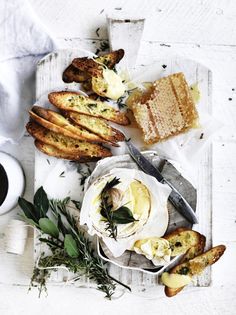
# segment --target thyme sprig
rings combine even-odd
[[[82,190],[84,190],[84,186],[86,179],[90,176],[92,171],[91,170],[89,165],[85,164],[82,167],[82,164],[78,163],[77,166],[77,173],[79,173],[81,175],[80,180],[80,185],[83,186]]]
[[[36,227],[42,235],[39,239],[40,242],[46,244],[49,250],[49,254],[42,253],[37,264],[34,268],[33,274],[31,280],[30,287],[37,286],[39,290],[39,296],[43,291],[47,291],[46,285],[51,273],[54,269],[45,269],[43,268],[54,267],[63,265],[75,274],[76,278],[83,276],[96,282],[98,290],[104,292],[106,297],[110,299],[114,293],[116,286],[116,282],[129,289],[130,288],[121,283],[110,276],[101,259],[95,254],[91,243],[79,226],[76,217],[69,212],[68,205],[70,201],[69,197],[62,200],[49,200],[42,186],[36,193],[34,199],[34,203],[29,202],[23,198],[19,197],[19,205],[23,211],[23,216],[26,221]]]

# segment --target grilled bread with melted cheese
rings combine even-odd
[[[48,95],[49,101],[55,106],[60,109],[64,111],[70,111],[88,115],[90,116],[102,118],[116,123],[122,125],[129,125],[129,120],[125,114],[115,109],[107,103],[99,101],[96,101],[78,93],[74,92],[60,91],[62,92],[53,92]]]
[[[131,99],[129,99],[129,106],[131,106],[134,116],[143,133],[145,143],[150,144],[165,140],[172,136],[177,135],[197,126],[198,114],[186,80],[183,73],[176,73],[160,79],[154,82],[152,86],[148,88],[146,92],[141,94],[135,91],[136,95]]]
[[[68,154],[75,155],[83,157],[95,157],[99,158],[111,156],[111,153],[109,149],[105,148],[100,145],[91,143],[84,141],[77,140],[49,130],[38,124],[32,121],[27,124],[26,127],[27,131],[36,139],[46,144],[50,145],[63,152]]]
[[[66,115],[74,122],[80,126],[81,126],[96,134],[100,137],[104,139],[113,143],[116,142],[125,140],[123,133],[107,124],[107,122],[100,118],[88,116],[88,115],[81,114],[74,112],[67,112]]]
[[[202,254],[193,256],[195,257],[187,261],[181,263],[176,266],[169,271],[170,274],[177,274],[184,275],[192,277],[200,274],[204,271],[206,267],[212,265],[219,260],[219,259],[223,254],[226,248],[223,244],[218,246],[214,247],[211,249]],[[181,291],[184,287],[185,286],[183,286],[179,288],[172,288],[165,286],[165,292],[166,296],[170,297],[174,296]]]
[[[86,91],[91,85],[91,89],[97,94],[101,96],[109,98],[115,100],[119,99],[125,92],[126,88],[121,78],[117,73],[113,71],[115,64],[120,61],[124,54],[124,50],[120,49],[121,50],[116,51],[104,56],[93,59],[86,57],[80,58],[76,58],[72,61],[72,65],[80,71],[90,75],[91,79],[86,81],[86,85],[82,85],[86,88]]]
[[[58,113],[54,111],[50,110],[47,110],[38,106],[34,106],[30,112],[29,110],[30,117],[39,124],[44,127],[54,132],[62,134],[62,135],[70,137],[74,139],[91,142],[103,143],[108,142],[98,136],[97,135],[90,132],[86,129],[82,127],[72,125],[68,120]]]
[[[112,51],[112,52],[101,55],[99,57],[95,58],[96,61],[103,64],[104,65],[108,68],[110,69],[114,69],[115,65],[119,63],[122,58],[123,58],[125,53],[123,49],[117,49],[119,50]]]
[[[119,49],[108,54],[105,54],[94,59],[86,57],[78,58],[73,59],[72,64],[75,68],[87,74],[91,77],[98,77],[102,76],[102,72],[105,65],[108,69],[112,70],[119,61],[123,58],[124,54],[124,50],[123,49]]]
[[[89,80],[93,76],[95,71],[94,69],[101,68],[102,66],[101,64],[105,65],[108,69],[113,69],[118,62],[122,59],[124,55],[124,51],[123,49],[119,49],[119,50],[114,51],[100,56],[93,59],[86,57],[79,58],[75,58],[72,62],[65,70],[63,73],[63,81],[67,83],[76,82],[80,83]]]
[[[205,236],[204,236],[196,231],[184,228],[179,228],[174,231],[168,234],[163,237],[164,238],[169,242],[171,249],[171,256],[173,257],[186,253],[186,254],[188,258],[191,254],[187,252],[192,248],[196,246],[196,248],[202,248],[202,252],[203,252],[205,245]]]

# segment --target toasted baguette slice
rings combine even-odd
[[[124,55],[124,51],[123,49],[119,49],[119,50],[111,52],[111,53],[103,55],[93,59],[86,57],[79,58],[75,58],[72,62],[72,65],[79,70],[85,73],[86,73],[92,77],[102,77],[103,65],[107,66],[109,69],[113,69],[116,64],[122,59]]]
[[[95,134],[82,127],[78,126],[75,126],[72,124],[64,117],[58,113],[54,111],[45,109],[41,107],[37,106],[33,106],[32,111],[29,111],[31,118],[41,125],[50,130],[70,137],[74,139],[91,142],[105,143],[106,141]]]
[[[179,264],[169,271],[171,273],[182,274],[191,276],[191,277],[199,274],[203,272],[205,268],[215,263],[223,254],[226,248],[223,244],[218,246],[214,247],[211,249],[200,255],[199,255],[192,259],[186,262]],[[165,286],[165,292],[166,296],[171,297],[175,295],[183,289],[184,287],[179,288],[175,289]]]
[[[74,67],[82,72],[87,74],[90,77],[98,77],[102,76],[103,66],[102,64],[98,62],[91,58],[85,57],[80,57],[82,58],[77,58],[73,59],[72,64]]]
[[[77,140],[54,132],[47,129],[41,126],[34,122],[29,122],[26,126],[27,131],[35,138],[40,141],[49,145],[53,146],[59,150],[65,153],[72,154],[84,157],[104,157],[111,156],[110,150],[99,145],[90,143],[89,142]]]
[[[205,246],[206,242],[206,239],[204,235],[200,235],[200,239],[198,244],[188,249],[186,253],[183,256],[180,261],[180,263],[182,263],[186,262],[203,253],[204,251]]]
[[[100,158],[94,157],[87,157],[81,156],[77,154],[73,154],[67,153],[64,152],[59,150],[53,146],[46,144],[38,140],[35,140],[35,145],[37,148],[39,150],[43,153],[49,156],[52,156],[58,158],[63,159],[80,162],[80,163],[84,163],[89,162],[96,161]]]
[[[117,61],[118,61],[122,58],[124,54],[124,50],[119,50],[95,59],[87,58],[88,57],[81,58],[77,58],[72,61],[72,65],[81,71],[86,73],[91,76],[91,80],[87,80],[83,86],[86,90],[90,88],[97,94],[101,96],[109,98],[115,100],[119,99],[125,92],[126,88],[122,81],[121,77],[115,73],[112,69]]]
[[[82,71],[75,67],[71,64],[64,70],[62,78],[65,83],[79,82],[83,82],[87,80],[90,76],[90,75]]]
[[[73,64],[70,64],[65,70],[62,77],[63,81],[67,83],[75,82],[82,83],[80,82],[90,81],[87,79],[91,78],[91,72],[94,73],[91,69],[95,68],[95,69],[101,66],[101,63],[108,67],[109,69],[113,69],[118,62],[122,59],[124,55],[124,49],[120,49],[107,54],[103,55],[93,59],[90,59],[86,57],[82,58],[76,58],[73,60]],[[86,70],[86,66],[90,68],[90,72]],[[87,83],[86,85],[82,85],[88,87]],[[94,64],[94,60],[96,60],[95,62]],[[100,74],[103,72],[99,72]],[[90,86],[91,88],[91,83]]]
[[[172,252],[171,255],[173,257],[186,253],[191,247],[196,246],[200,243],[202,243],[203,237],[205,238],[204,236],[197,232],[193,230],[183,228],[179,228],[169,234],[165,235],[164,238],[169,241]]]
[[[113,69],[117,63],[121,62],[120,61],[124,56],[124,50],[122,49],[118,49],[118,50],[111,52],[107,54],[104,54],[94,59],[98,62],[103,64],[109,68],[109,69]]]
[[[103,119],[95,117],[88,116],[83,114],[79,114],[74,112],[67,112],[68,117],[77,124],[83,127],[96,134],[102,138],[108,141],[113,142],[123,141],[125,140],[125,136],[118,130],[112,127],[103,120]]]
[[[96,101],[80,94],[76,92],[70,92],[62,91],[60,92],[53,92],[48,95],[49,101],[54,105],[60,109],[66,111],[70,111],[77,112],[81,114],[85,114],[90,116],[103,118],[114,122],[121,125],[128,125],[129,121],[125,114],[119,111],[114,109],[113,107],[106,103],[100,101]]]

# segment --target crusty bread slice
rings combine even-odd
[[[183,228],[179,228],[174,231],[164,236],[164,238],[170,243],[171,251],[172,249],[171,256],[173,257],[186,253],[188,250],[194,246],[198,246],[200,243],[202,244],[204,236],[197,232],[193,230]]]
[[[124,141],[125,137],[122,132],[112,127],[108,124],[103,119],[73,112],[67,112],[68,117],[77,124],[83,127],[96,134],[102,138],[108,141],[113,142]]]
[[[171,273],[188,275],[191,277],[197,275],[198,275],[203,272],[205,268],[215,263],[223,254],[226,248],[224,245],[219,245],[215,247],[214,247],[202,254],[197,256],[194,258],[186,262],[182,263],[179,264],[169,271]],[[165,286],[165,292],[166,296],[171,297],[175,295],[183,289],[184,287],[179,288],[175,289]]]
[[[124,51],[123,49],[119,49],[119,50],[111,52],[111,53],[103,55],[93,59],[87,57],[77,58],[73,59],[72,64],[74,67],[85,73],[86,73],[92,77],[101,77],[104,66],[105,65],[108,69],[113,69],[116,64],[122,59],[124,55]]]
[[[90,77],[91,76],[87,73],[83,72],[71,64],[64,70],[62,78],[65,83],[79,82],[83,82],[89,79]]]
[[[203,253],[204,251],[205,246],[206,242],[206,237],[204,235],[200,235],[200,239],[198,244],[188,249],[186,253],[183,256],[180,261],[180,263],[182,263],[186,262]]]
[[[29,122],[26,126],[27,131],[35,138],[40,141],[49,145],[53,146],[59,150],[69,154],[78,155],[82,157],[100,157],[100,158],[104,157],[111,156],[110,150],[101,146],[97,144],[94,144],[84,141],[77,140],[49,130],[38,124],[34,122]]]
[[[132,104],[132,110],[136,120],[143,132],[145,143],[150,144],[164,140],[170,137],[187,131],[192,128],[197,126],[198,114],[187,83],[183,73],[176,73],[158,80],[154,82],[153,87],[149,91],[150,93],[144,97],[136,96],[139,101]]]
[[[60,109],[66,111],[70,111],[77,112],[81,114],[85,114],[91,116],[103,118],[114,122],[121,125],[128,125],[129,121],[125,114],[115,109],[107,103],[102,102],[100,101],[96,101],[78,93],[74,92],[60,91],[62,92],[53,92],[48,95],[49,101],[54,105]]]
[[[81,58],[76,58],[72,61],[72,65],[81,71],[91,76],[91,80],[84,81],[83,88],[86,90],[92,89],[98,95],[116,100],[120,98],[125,92],[125,86],[122,81],[122,79],[112,70],[116,63],[120,61],[124,54],[124,51],[121,49],[105,55],[93,59],[85,57]]]
[[[30,112],[29,111],[31,118],[32,118],[41,125],[48,129],[58,133],[60,133],[66,136],[68,136],[74,139],[91,142],[105,143],[106,141],[97,135],[93,133],[82,127],[74,125],[64,117],[60,114],[54,111],[37,106],[34,106]]]
[[[96,69],[100,68],[101,70],[102,68],[102,64],[106,66],[110,69],[113,69],[118,62],[122,59],[124,55],[124,51],[123,49],[119,49],[119,50],[111,52],[107,54],[104,54],[100,56],[93,59],[86,57],[79,58],[75,58],[72,63],[67,67],[63,73],[63,81],[67,83],[76,82],[80,83],[86,81],[94,75],[95,72],[96,76],[98,73]],[[102,73],[100,70],[99,72],[100,76]]]
[[[124,57],[124,53],[125,53],[123,49],[119,49],[115,51],[113,51],[109,53],[104,54],[94,59],[98,62],[103,64],[109,68],[109,69],[113,69],[114,68],[116,64],[118,64],[123,57]]]
[[[74,67],[82,72],[87,74],[91,77],[98,77],[102,76],[103,66],[102,64],[98,62],[94,59],[86,57],[80,57],[82,58],[77,58],[73,59],[72,64]]]
[[[77,154],[66,153],[62,151],[61,151],[53,146],[49,145],[38,140],[35,140],[35,145],[37,148],[39,150],[45,154],[49,156],[52,156],[58,158],[63,159],[80,162],[80,163],[84,163],[89,162],[96,161],[100,158],[94,157],[87,157],[81,156]]]

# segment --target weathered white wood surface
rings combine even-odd
[[[213,185],[212,193],[213,199],[213,244],[224,243],[227,247],[227,251],[220,261],[212,268],[213,278],[213,287],[199,289],[195,292],[184,292],[172,299],[165,298],[148,300],[135,296],[127,295],[120,300],[111,303],[104,301],[100,294],[94,294],[94,290],[80,290],[76,288],[58,287],[49,288],[49,297],[38,299],[36,289],[27,295],[27,286],[18,286],[28,283],[33,260],[29,249],[23,257],[11,256],[3,253],[3,233],[2,228],[15,213],[13,212],[0,217],[0,253],[1,257],[0,266],[0,294],[1,298],[0,309],[1,314],[74,314],[79,311],[85,314],[130,314],[131,310],[135,314],[208,314],[235,314],[236,304],[236,287],[235,283],[236,273],[235,263],[236,259],[236,191],[236,167],[235,163],[236,149],[236,96],[232,90],[236,88],[236,26],[235,22],[236,8],[236,2],[230,0],[220,1],[201,0],[191,1],[185,0],[181,1],[173,0],[152,1],[134,0],[126,1],[108,0],[101,2],[96,1],[74,0],[67,2],[60,0],[30,0],[40,18],[58,39],[58,43],[60,48],[80,47],[95,51],[100,45],[101,40],[96,37],[95,30],[100,26],[102,38],[106,38],[105,25],[105,14],[109,11],[118,11],[130,13],[143,13],[146,17],[150,14],[151,18],[146,25],[142,44],[139,55],[140,63],[154,60],[157,54],[173,52],[185,57],[199,61],[211,68],[214,74],[213,87],[213,115],[225,124],[212,143]],[[0,149],[11,153],[21,160],[27,177],[26,198],[31,198],[33,194],[33,164],[34,154],[33,141],[28,137],[24,137],[19,146],[8,145]],[[72,36],[77,38],[72,41]],[[232,101],[227,100],[232,97]]]
[[[186,0],[179,1],[163,0],[148,0],[150,1],[136,0],[125,1],[107,0],[100,1],[92,0],[86,3],[86,0],[80,1],[74,0],[70,0],[70,4],[65,5],[64,1],[52,0],[45,5],[44,0],[30,0],[39,16],[49,29],[55,33],[57,37],[65,37],[72,38],[77,37],[87,39],[96,38],[96,29],[100,27],[100,34],[101,38],[107,38],[107,34],[105,16],[115,13],[139,17],[145,17],[147,19],[143,36],[143,40],[148,41],[157,41],[165,44],[170,43],[182,43],[214,45],[235,45],[236,35],[236,26],[233,22],[236,12],[235,4],[234,0],[217,0],[213,1],[205,0],[194,0],[190,1]]]
[[[113,17],[107,17],[107,25],[108,33],[110,48],[112,50],[116,50],[122,47],[125,51],[125,58],[120,61],[119,65],[120,67],[124,66],[130,68],[135,67],[143,33],[144,26],[145,20],[144,18],[140,19],[134,19],[128,15],[127,20],[123,15],[121,19]]]

